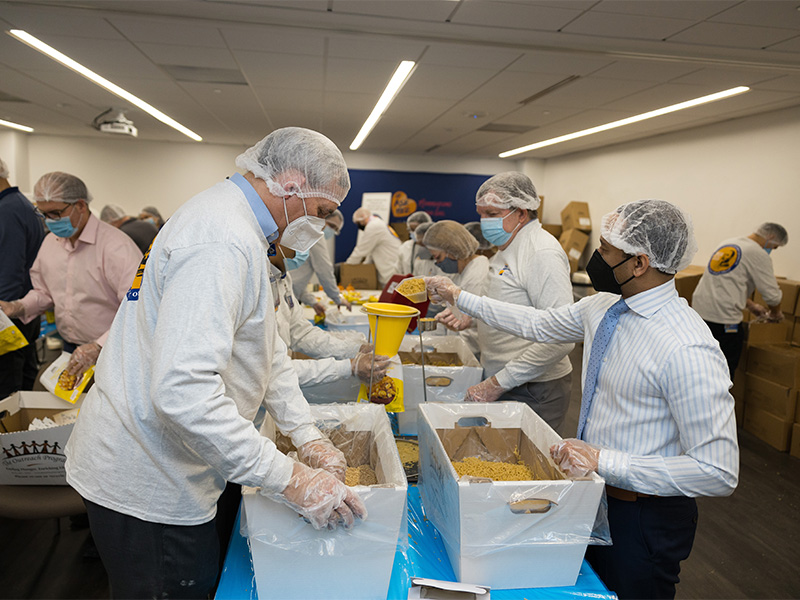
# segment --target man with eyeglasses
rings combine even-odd
[[[30,270],[45,234],[41,221],[37,217],[32,205],[16,186],[11,186],[8,180],[10,173],[7,164],[0,158],[0,258],[0,301],[8,301],[21,297],[31,289]],[[30,343],[23,348],[0,355],[0,400],[18,390],[31,390],[38,371],[38,363],[34,343],[39,335],[39,322],[35,320],[25,324],[15,318],[14,323]]]
[[[57,329],[64,342],[64,350],[72,354],[66,370],[69,374],[79,376],[95,363],[104,344],[116,312],[134,277],[142,254],[131,239],[119,230],[99,220],[91,214],[88,203],[92,200],[84,182],[74,175],[61,172],[51,172],[42,176],[34,186],[34,200],[38,211],[44,218],[46,226],[53,235],[46,236],[30,271],[33,289],[20,299],[10,302],[0,302],[0,307],[9,317],[18,318],[24,323],[30,322],[47,310],[54,309]]]

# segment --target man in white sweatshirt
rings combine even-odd
[[[401,244],[400,239],[391,227],[367,208],[361,207],[353,215],[353,222],[361,229],[355,247],[346,261],[347,264],[374,263],[376,268],[379,285],[382,289],[393,274]]]
[[[345,458],[316,428],[277,330],[268,254],[279,242],[302,252],[322,236],[322,219],[339,205],[349,189],[349,178],[342,154],[325,136],[305,128],[279,128],[235,160],[242,171],[187,201],[164,226],[142,263],[118,312],[97,367],[95,384],[83,402],[80,418],[67,445],[66,480],[85,499],[93,537],[109,577],[114,598],[207,598],[215,585],[220,550],[215,520],[218,499],[227,482],[260,488],[262,494],[292,507],[316,528],[354,525],[355,519],[366,517],[362,500],[344,485]],[[299,462],[281,453],[270,439],[261,436],[252,422],[262,404],[298,450]]]

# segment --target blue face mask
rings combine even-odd
[[[331,228],[327,227],[324,230],[324,238],[326,239],[330,239],[334,237],[335,233]]]
[[[62,238],[70,238],[75,234],[76,229],[72,224],[69,216],[63,216],[58,219],[45,219],[45,223],[48,229],[55,235]]]
[[[481,218],[480,223],[482,233],[485,239],[494,245],[499,247],[505,245],[511,238],[517,228],[511,232],[505,232],[503,225],[504,219],[514,213],[515,210],[504,217],[490,218]]]
[[[458,260],[448,257],[439,262],[436,263],[437,267],[445,273],[449,273],[451,274],[458,273]]]
[[[773,248],[764,246],[764,249],[768,255],[772,253]]]
[[[284,263],[287,271],[295,270],[301,266],[305,263],[309,256],[309,251],[301,252],[297,252],[296,250],[294,258],[284,258]]]
[[[413,231],[409,233],[409,239],[413,241],[416,241],[416,235]]]

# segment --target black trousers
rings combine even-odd
[[[680,562],[688,557],[692,549],[697,523],[697,507],[694,499],[686,497],[660,497],[640,498],[636,501],[624,501],[608,496],[608,517],[613,546],[589,546],[586,555],[587,560],[609,589],[617,594],[620,599],[675,598],[675,585],[679,582]]]
[[[16,319],[11,320],[17,326],[29,342],[27,346],[0,356],[0,400],[19,390],[31,390],[35,382],[39,367],[38,357],[36,353],[35,344],[40,332],[40,319],[35,319],[26,325]]]
[[[736,332],[725,332],[725,325],[711,322],[705,321],[709,328],[714,338],[718,340],[721,349],[727,361],[729,368],[731,380],[733,380],[734,374],[737,368],[741,355],[744,344],[744,331],[743,324],[739,323]]]
[[[109,578],[112,599],[170,598],[191,599],[207,599],[213,593],[218,571],[219,539],[215,520],[200,525],[190,526],[167,525],[149,522],[108,509],[84,499],[94,542]]]

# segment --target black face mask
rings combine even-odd
[[[357,225],[359,229],[363,231],[365,229],[366,225],[367,224],[359,223]]]
[[[458,260],[447,257],[440,262],[436,262],[437,267],[438,267],[445,273],[453,274],[458,272]]]
[[[622,283],[617,282],[614,272],[615,269],[634,257],[630,256],[612,267],[605,261],[596,249],[586,267],[586,271],[594,288],[599,292],[607,292],[615,294],[622,294],[622,286],[631,281],[636,276],[632,276]]]

